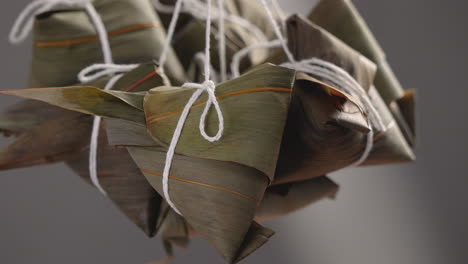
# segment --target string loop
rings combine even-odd
[[[35,16],[54,9],[64,7],[75,7],[84,8],[99,37],[104,59],[104,62],[109,64],[113,63],[112,54],[106,29],[101,17],[91,2],[91,0],[35,0],[27,5],[15,21],[9,35],[9,41],[13,44],[19,44],[25,40],[32,30]]]
[[[124,73],[132,70],[139,66],[139,64],[121,64],[123,65],[115,64],[108,64],[105,63],[101,64],[94,64],[89,66],[85,68],[79,72],[78,77],[80,83],[87,83],[92,82],[106,76],[112,76],[119,73]]]
[[[83,8],[90,3],[90,0],[35,0],[28,4],[24,9],[19,15],[15,21],[9,35],[9,41],[13,44],[17,44],[24,41],[27,37],[31,31],[34,23],[35,16],[45,12],[50,11],[56,8],[65,7],[78,7]]]
[[[212,7],[211,0],[207,0],[206,9],[200,12],[206,12],[205,45],[205,53],[203,57],[205,81],[201,84],[195,83],[186,83],[181,87],[195,89],[195,91],[190,98],[183,110],[177,124],[167,151],[162,181],[163,193],[166,201],[173,210],[180,215],[182,214],[172,201],[169,191],[169,175],[175,153],[175,150],[183,130],[186,120],[193,105],[205,91],[208,95],[208,99],[200,119],[199,127],[200,133],[208,142],[215,142],[220,140],[223,134],[224,128],[224,118],[215,93],[215,84],[211,79],[210,47],[211,37]],[[182,9],[182,4],[189,3],[193,0],[177,0],[173,15],[169,26],[168,37],[166,40],[165,47],[168,47],[172,39],[175,28]],[[206,132],[205,124],[208,113],[213,105],[217,113],[219,123],[217,135],[213,136],[209,136]],[[165,51],[161,57],[164,58],[168,51],[166,48]],[[164,61],[159,65],[163,71]]]

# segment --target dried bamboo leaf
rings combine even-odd
[[[252,168],[229,162],[210,160],[180,155],[175,155],[173,167],[169,181],[171,198],[186,220],[195,231],[210,242],[229,263],[234,262],[252,222],[257,204],[261,200],[268,183],[267,177],[262,173]],[[154,188],[162,195],[162,174],[166,154],[163,149],[134,147],[128,147],[133,158]]]
[[[305,74],[298,74],[292,96],[289,113],[276,172],[274,184],[298,181],[319,177],[325,174],[348,166],[354,161],[358,159],[364,147],[361,142],[365,142],[366,135],[369,131],[366,117],[361,111],[358,105],[341,92]]]
[[[367,92],[373,106],[381,116],[383,123],[386,127],[377,126],[368,114],[369,110],[358,97],[347,94],[339,87],[327,80],[317,80],[320,76],[312,78],[302,74],[298,75],[294,92],[286,130],[275,180],[275,184],[313,178],[351,165],[363,155],[367,142],[367,125],[370,121],[374,135],[374,142],[372,151],[363,165],[401,162],[414,160],[414,154],[400,130],[387,106],[376,91],[372,84],[375,70],[374,64],[339,40],[319,27],[298,16],[292,16],[287,23],[290,49],[297,60],[317,58],[334,63],[350,74]]]
[[[109,144],[115,146],[131,146],[156,147],[160,145],[148,134],[147,129],[145,125],[138,124],[117,119],[105,119],[105,124],[107,135],[109,140]]]
[[[377,69],[375,64],[322,28],[312,23],[305,18],[298,15],[293,15],[287,20],[288,46],[291,51],[297,60],[307,59],[315,57],[328,61],[345,69],[367,92],[373,84],[375,74]]]
[[[237,254],[237,258],[232,262],[235,263],[241,261],[257,250],[259,248],[265,244],[275,233],[272,229],[266,228],[255,222],[253,222],[246,235],[243,243]]]
[[[380,46],[364,20],[350,0],[322,0],[316,6],[309,16],[310,20],[323,28],[377,64],[378,68],[377,74],[375,82],[376,87],[387,105],[399,98],[403,95],[403,90],[401,86],[387,62],[385,56],[384,52]]]
[[[106,136],[104,131],[101,131],[99,140],[97,158],[98,171],[97,172],[100,183],[106,192],[108,196],[126,216],[150,237],[156,235],[156,222],[158,217],[161,198],[147,181],[133,161],[125,148],[119,148],[108,145]],[[71,168],[85,180],[91,184],[89,173],[89,148],[81,148],[76,158],[67,160],[66,164]],[[86,147],[89,143],[89,137],[86,137]]]
[[[412,147],[416,146],[415,145],[416,139],[416,93],[414,89],[409,90],[405,90],[404,96],[398,99],[390,105],[390,110],[391,108],[393,114],[401,117],[395,119],[399,120],[403,120],[406,122],[399,122],[399,125],[402,129],[407,140]]]
[[[49,106],[61,110],[29,128],[8,147],[0,152],[0,158],[3,168],[23,167],[49,163],[60,161],[64,161],[83,178],[89,182],[88,164],[89,160],[89,146],[92,117],[53,106]],[[125,148],[116,148],[108,145],[105,135],[102,130],[98,147],[97,172],[100,180],[110,199],[138,226],[149,236],[153,236],[156,231],[156,224],[161,198],[147,182],[145,178],[136,166]],[[155,63],[141,65],[136,69],[126,74],[115,84],[114,89],[128,91],[142,91],[162,84],[162,79],[155,72]],[[133,96],[125,92],[121,98],[111,102],[129,102],[129,107],[140,106]],[[20,109],[19,113],[31,108],[31,101],[25,101],[24,106],[20,105],[14,109]],[[103,87],[107,82],[106,78],[93,83],[98,87]],[[110,91],[104,98],[111,96],[117,91]],[[33,94],[40,94],[40,89],[35,89]],[[51,89],[43,89],[44,93],[49,93]],[[38,106],[47,105],[39,101]]]
[[[263,200],[256,212],[255,220],[259,222],[265,222],[285,215],[301,209],[311,204],[326,198],[334,199],[339,188],[338,185],[325,176],[324,176],[309,180],[277,185],[269,187],[266,192]]]
[[[17,135],[22,133],[43,122],[56,117],[61,114],[66,110],[49,104],[38,101],[32,100],[22,100],[8,108],[2,113],[0,113],[0,131],[6,135],[13,134]]]
[[[72,158],[76,158],[77,151],[87,147],[91,129],[91,117],[74,112],[68,111],[64,111],[60,116],[46,121],[35,127],[23,133],[13,142],[5,148],[0,151],[0,169],[3,170],[29,166],[39,165],[62,161]]]

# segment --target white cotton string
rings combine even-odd
[[[194,17],[201,20],[207,20],[206,12],[208,5],[205,3],[198,0],[184,0],[183,5],[179,6],[169,6],[161,3],[160,0],[153,0],[154,7],[160,12],[167,13],[175,12],[174,13],[172,18],[177,20],[180,12],[188,13]],[[268,42],[268,38],[262,30],[254,24],[242,17],[230,14],[226,14],[224,8],[218,8],[210,7],[212,10],[212,18],[228,22],[238,26],[243,29],[253,37],[257,39],[258,42],[263,43]],[[219,44],[220,60],[221,75],[223,75],[225,65],[224,61],[226,57],[221,54],[225,52],[225,23],[222,24],[218,31],[218,36]],[[173,37],[173,31],[176,25],[171,23],[168,30],[172,34],[168,34],[170,41]],[[224,78],[222,76],[221,80],[224,81],[228,77]],[[167,50],[162,53],[166,54]],[[175,13],[177,16],[173,17]],[[224,20],[220,17],[224,17]]]
[[[218,20],[218,47],[219,55],[221,78],[221,82],[223,82],[227,80],[227,72],[226,51],[226,46],[225,25],[225,13],[224,0],[217,0],[219,13]]]
[[[225,20],[230,22],[245,29],[247,31],[251,33],[251,35],[257,38],[258,42],[266,42],[269,40],[268,39],[264,32],[257,26],[251,22],[245,19],[238,16],[232,15],[226,15]]]
[[[90,1],[88,1],[85,6],[85,9],[88,14],[89,17],[97,32],[98,38],[99,36],[102,51],[104,59],[104,63],[108,64],[112,64],[113,62],[113,58],[109,40],[108,37],[107,31],[101,17],[98,13],[97,11]]]
[[[259,27],[247,20],[239,16],[224,13],[225,18],[224,20],[231,23],[241,27],[248,32],[260,42],[268,42],[268,39],[263,31]],[[207,20],[206,12],[207,8],[207,4],[198,0],[184,0],[184,4],[179,11],[181,12],[188,13],[198,19],[203,20]],[[154,7],[160,12],[167,13],[172,13],[176,14],[177,4],[174,7],[162,4],[159,0],[153,0]],[[218,19],[222,10],[212,7],[212,19]]]
[[[155,9],[159,11],[159,12],[166,13],[173,13],[175,12],[175,8],[174,6],[166,5],[162,3],[158,0],[153,0],[152,2]]]
[[[89,2],[89,0],[35,0],[28,4],[24,9],[18,16],[18,17],[15,21],[9,34],[9,40],[11,44],[17,44],[24,41],[32,30],[35,16],[45,12],[50,11],[56,8],[61,7],[79,7],[84,8]]]
[[[112,76],[118,73],[124,73],[132,70],[136,68],[140,64],[131,64],[123,65],[113,64],[109,64],[103,63],[105,64],[94,64],[87,67],[80,71],[78,75],[78,80],[79,78],[80,83],[88,83],[99,79],[106,76]]]
[[[162,183],[163,187],[163,193],[167,203],[174,211],[180,215],[183,215],[181,213],[172,201],[169,191],[169,175],[177,145],[187,118],[193,105],[205,91],[208,95],[208,99],[200,119],[199,128],[201,134],[208,142],[215,142],[221,139],[224,129],[224,120],[223,115],[215,94],[215,85],[211,78],[210,51],[211,30],[212,12],[211,0],[207,0],[207,13],[205,39],[204,74],[205,80],[202,84],[192,83],[187,83],[182,86],[186,88],[196,89],[184,108],[179,119],[166,155],[165,167],[164,167]],[[218,131],[216,135],[212,137],[206,133],[205,124],[208,113],[212,106],[214,106],[217,113],[219,123],[218,127]],[[172,20],[171,23],[177,23],[177,20]],[[174,13],[173,18],[177,15]]]
[[[98,116],[95,116],[93,122],[90,145],[89,164],[89,169],[90,177],[91,181],[98,190],[103,194],[107,196],[106,191],[102,187],[99,181],[97,173],[97,157],[98,143],[100,127],[101,122],[102,118]],[[122,76],[122,74],[119,74],[112,77],[107,83],[104,90],[110,90],[115,84]]]
[[[286,16],[283,11],[280,5],[277,0],[271,0],[272,5],[275,10],[276,15],[277,15],[281,22],[281,25],[283,32],[286,32]]]
[[[388,128],[384,124],[382,118],[370,100],[369,96],[359,83],[343,69],[329,62],[324,61],[317,58],[313,58],[290,64],[292,63],[286,63],[282,66],[293,68],[297,70],[317,76],[336,85],[340,89],[358,98],[365,107],[364,111],[369,111],[369,118],[368,116],[370,130],[367,135],[366,146],[361,156],[357,161],[350,165],[352,167],[356,167],[362,164],[368,157],[373,148],[373,138],[375,133],[373,127],[376,126],[381,132]]]
[[[284,51],[287,56],[288,60],[292,63],[296,62],[295,61],[293,54],[292,54],[287,45],[287,43],[286,39],[282,35],[280,26],[277,23],[266,1],[267,0],[260,0],[264,7],[265,11],[267,14],[269,18],[271,24],[274,30],[276,35],[282,46]]]
[[[364,104],[366,109],[369,113],[372,120],[378,128],[379,130],[383,131],[386,127],[379,113],[372,103],[368,94],[362,87],[349,73],[332,63],[316,58],[312,58],[295,63],[295,69],[319,76],[337,85],[342,90],[358,98]]]
[[[365,148],[359,159],[353,163],[348,166],[351,167],[357,167],[359,166],[366,161],[370,154],[373,148],[374,144],[373,139],[374,141],[374,131],[371,126],[370,130],[366,136],[366,143]]]
[[[94,64],[83,69],[78,75],[79,81],[82,83],[87,83],[95,81],[105,76],[113,76],[107,83],[103,90],[110,90],[115,84],[123,75],[118,73],[122,73],[130,71],[138,67],[138,64],[126,65],[104,64]],[[99,191],[103,194],[107,196],[107,194],[100,184],[97,173],[97,160],[98,142],[101,119],[99,116],[95,116],[93,122],[90,145],[89,164],[89,172],[91,181]]]
[[[24,41],[32,30],[35,16],[42,13],[53,10],[53,9],[63,7],[77,7],[84,8],[96,30],[98,36],[100,40],[103,55],[105,63],[113,63],[111,51],[106,29],[102,20],[90,0],[35,0],[25,7],[25,8],[19,15],[14,23],[9,35],[9,41],[13,44],[17,44]]]
[[[259,49],[268,49],[272,48],[281,47],[281,41],[279,40],[274,40],[274,41],[263,43],[255,44],[245,47],[234,54],[231,61],[231,71],[234,78],[236,78],[240,76],[240,64],[243,58],[249,54],[252,50]]]
[[[195,65],[201,69],[204,69],[204,67],[207,62],[205,55],[203,52],[197,52],[194,57],[194,62],[197,64]],[[216,83],[219,81],[219,78],[213,66],[211,65],[210,64],[211,72],[211,80]]]
[[[177,23],[178,20],[181,12],[182,5],[184,2],[184,0],[177,0],[176,4],[174,8],[173,13],[170,24],[168,30],[165,43],[164,44],[163,49],[160,56],[159,63],[159,70],[161,75],[165,75],[165,69],[164,71],[166,61],[169,54],[170,49],[170,45],[172,41],[175,31]]]
[[[212,9],[211,0],[207,0],[207,6],[208,4],[207,11],[206,27],[205,36],[205,57],[206,59],[204,73],[205,71],[205,82],[208,82],[210,79],[210,72],[211,68],[210,67],[211,55],[210,51],[211,45],[211,33]]]
[[[9,35],[9,41],[15,45],[25,40],[33,28],[34,19],[37,15],[57,8],[66,7],[77,7],[84,8],[88,16],[96,31],[99,38],[103,56],[104,64],[98,64],[92,65],[82,70],[78,75],[80,82],[85,83],[93,81],[105,76],[114,76],[109,80],[104,89],[107,90],[111,89],[121,76],[115,73],[126,72],[133,69],[138,65],[117,65],[113,64],[113,58],[108,36],[107,31],[100,15],[92,4],[90,0],[35,0],[25,7],[14,23]],[[90,146],[89,165],[89,172],[92,183],[106,196],[106,193],[100,184],[97,175],[97,149],[100,123],[101,117],[95,117],[93,123]]]
[[[370,123],[372,121],[376,122],[381,129],[385,129],[380,115],[371,102],[367,93],[359,84],[359,83],[345,71],[339,67],[331,63],[315,58],[305,60],[301,62],[297,62],[288,47],[287,43],[282,34],[280,28],[276,22],[267,4],[266,0],[261,0],[264,7],[275,30],[277,37],[281,42],[283,49],[287,56],[290,62],[283,64],[283,66],[292,68],[296,70],[319,76],[339,86],[339,88],[346,89],[346,91],[358,97],[366,106],[370,112],[371,118],[369,118],[370,132],[367,135],[365,150],[359,159],[350,166],[358,166],[364,162],[368,157],[373,148],[373,140],[374,132],[371,124]]]

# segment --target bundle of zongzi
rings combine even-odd
[[[0,93],[27,98],[0,115],[0,128],[5,134],[17,136],[16,140],[0,152],[0,169],[10,169],[63,161],[82,177],[106,194],[129,218],[149,235],[160,235],[168,257],[163,262],[172,259],[173,246],[186,247],[193,236],[204,237],[228,263],[237,263],[265,244],[275,232],[258,224],[293,212],[322,199],[335,197],[339,187],[326,174],[349,167],[404,162],[414,160],[414,91],[403,92],[376,41],[349,0],[322,0],[307,19],[295,14],[284,21],[284,13],[275,2],[242,0],[237,1],[165,0],[150,1],[84,0],[87,8],[91,2],[94,13],[81,6],[59,6],[37,16],[34,25],[34,50],[30,85],[38,88],[18,90],[1,90]],[[102,33],[97,18],[107,31]]]

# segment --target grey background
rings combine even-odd
[[[466,137],[468,108],[465,101],[468,95],[466,70],[468,39],[465,32],[468,22],[467,1],[421,0],[354,0],[385,49],[390,61],[405,87],[416,87],[419,94],[419,136],[418,161],[414,164],[355,169],[333,174],[332,178],[342,186],[336,201],[323,201],[304,210],[268,224],[278,232],[265,246],[243,263],[345,264],[438,264],[442,263],[459,264],[468,263],[468,214],[467,210],[468,162],[466,155],[468,144]],[[163,257],[160,240],[148,239],[107,200],[81,180],[62,164],[51,166],[0,172],[0,263],[11,264],[35,263],[104,264],[143,264]],[[0,25],[1,77],[2,89],[25,87],[29,60],[29,44],[13,47],[7,44],[6,37],[13,20],[28,1],[17,0],[0,2]],[[205,242],[197,238],[188,251],[179,251],[175,263],[224,263]],[[288,10],[306,13],[316,2],[311,0],[281,1]],[[15,101],[9,97],[0,97],[1,108]]]

